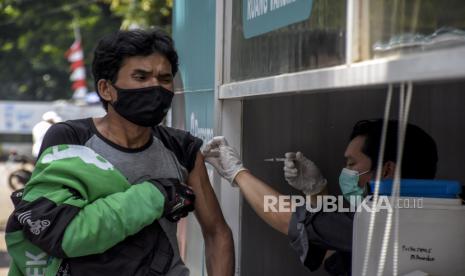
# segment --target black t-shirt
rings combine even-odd
[[[137,152],[145,149],[152,144],[154,137],[160,140],[164,146],[175,154],[178,160],[189,173],[192,170],[195,164],[196,155],[202,145],[202,140],[185,131],[173,128],[162,126],[157,126],[152,128],[153,135],[148,143],[142,147],[137,149],[127,149],[116,144],[106,138],[98,132],[91,117],[86,119],[72,120],[55,124],[48,130],[44,138],[39,152],[39,156],[48,147],[61,144],[68,144],[85,145],[94,136],[96,136],[116,149],[127,152]]]

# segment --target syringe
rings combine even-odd
[[[274,158],[269,158],[263,160],[266,162],[283,162],[287,159],[285,158],[281,158],[278,157]]]

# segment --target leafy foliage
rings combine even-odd
[[[76,0],[72,1],[58,0],[37,1],[33,0],[0,0],[0,100],[34,100],[47,101],[59,99],[69,99],[72,94],[69,64],[64,55],[74,41],[73,22],[78,22],[81,34],[87,72],[87,82],[89,89],[93,90],[90,72],[90,67],[93,49],[97,41],[104,35],[115,31],[121,28],[157,26],[170,30],[172,0]]]

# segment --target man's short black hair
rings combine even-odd
[[[436,173],[438,157],[436,144],[432,137],[419,127],[412,124],[408,124],[406,130],[401,172],[403,178],[428,179],[433,179]],[[381,139],[383,122],[382,118],[373,120],[364,120],[357,122],[353,128],[350,140],[358,136],[364,136],[365,140],[362,152],[370,158],[372,163],[372,169],[375,169],[377,165]],[[398,120],[389,120],[388,124],[383,164],[388,161],[396,162],[398,133]]]
[[[139,56],[148,56],[155,53],[159,53],[167,58],[171,64],[173,76],[178,72],[178,57],[173,41],[169,35],[163,31],[158,29],[143,30],[142,29],[125,31],[121,30],[106,36],[100,40],[94,52],[92,67],[92,71],[95,88],[106,111],[109,104],[99,95],[97,82],[101,79],[109,80],[113,83],[116,83],[118,73],[122,65],[123,60],[128,57]]]

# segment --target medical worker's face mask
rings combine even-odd
[[[358,185],[359,179],[360,176],[365,174],[369,172],[369,170],[361,173],[357,171],[348,169],[347,168],[343,168],[340,175],[339,180],[339,184],[343,195],[346,200],[351,203],[359,202],[362,200],[365,190]]]
[[[117,113],[127,120],[139,126],[150,127],[158,125],[166,115],[170,107],[174,93],[167,89],[161,86],[155,86],[133,89],[123,89],[113,85],[117,92],[117,100],[111,104]]]

